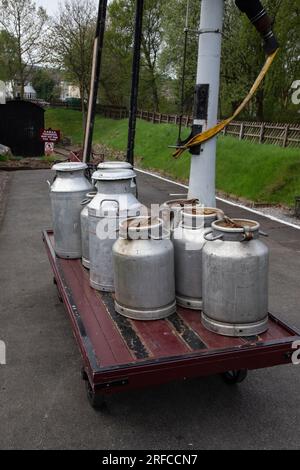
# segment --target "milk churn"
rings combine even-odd
[[[50,189],[50,193],[52,208],[55,248],[56,253],[59,257],[69,259],[78,259],[82,256],[80,216],[82,208],[81,203],[85,196],[92,188],[91,184],[85,176],[85,171],[88,165],[81,163],[60,163],[53,166],[52,170],[56,172],[56,177]]]
[[[81,227],[82,249],[82,265],[88,269],[90,268],[89,239],[89,226],[88,205],[95,196],[96,196],[97,192],[92,192],[87,194],[85,199],[83,200],[81,204],[83,208],[81,212]]]
[[[182,221],[174,231],[172,238],[174,246],[175,256],[175,270],[176,288],[177,304],[189,309],[198,310],[202,310],[202,251],[206,242],[204,236],[211,224],[218,219],[225,217],[223,212],[214,208],[203,208],[198,206],[196,207],[183,210],[182,215]]]
[[[162,319],[176,313],[174,266],[174,251],[172,243],[163,233],[163,224],[162,219],[138,218],[125,221],[121,224],[120,237],[113,247],[113,257],[116,299],[116,310],[119,314],[132,319],[145,321]]]
[[[92,287],[98,290],[106,292],[114,292],[114,281],[112,259],[112,248],[119,235],[119,225],[121,221],[131,216],[140,215],[142,209],[141,205],[132,193],[131,183],[136,174],[131,170],[116,170],[112,171],[98,171],[92,175],[96,184],[97,194],[88,206],[89,222],[90,264],[90,282]]]
[[[98,169],[103,172],[107,171],[124,170],[134,170],[133,165],[132,166],[129,162],[119,161],[108,161],[101,163],[98,165]],[[131,190],[135,197],[137,197],[137,190],[136,177],[132,180],[131,185]]]
[[[199,199],[177,199],[173,200],[167,201],[162,205],[161,210],[162,217],[164,225],[167,229],[171,227],[172,229],[176,229],[182,220],[182,211],[192,206],[195,206],[199,204]]]
[[[227,218],[222,221],[213,222],[211,233],[205,235],[207,242],[203,250],[203,325],[211,331],[226,336],[239,337],[260,335],[268,329],[268,280],[269,252],[268,248],[260,239],[260,226],[256,221],[232,219]]]

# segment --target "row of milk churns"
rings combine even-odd
[[[148,216],[148,210],[137,201],[136,176],[131,164],[119,162],[108,162],[99,165],[98,171],[93,174],[92,185],[85,176],[86,165],[82,163],[64,163],[55,165],[56,176],[51,188],[51,195],[56,256],[67,259],[82,259],[83,265],[90,270],[90,283],[92,288],[104,292],[115,292],[116,311],[127,318],[144,321],[164,319],[176,313],[177,305],[201,312],[203,326],[214,333],[235,337],[252,336],[264,333],[268,327],[268,278],[269,250],[260,238],[260,224],[250,220],[228,219],[219,209],[202,207],[197,200],[167,201],[160,209],[158,216]]]

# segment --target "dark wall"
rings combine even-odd
[[[44,145],[40,138],[40,131],[45,127],[44,110],[43,108],[31,102],[19,100],[10,101],[5,105],[0,105],[0,143],[9,147],[10,147],[14,155],[27,157],[38,156],[42,156],[44,153]]]

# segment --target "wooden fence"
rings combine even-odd
[[[256,143],[265,144],[270,144],[293,148],[300,147],[300,124],[291,124],[259,122],[243,121],[233,121],[224,129],[223,134],[237,138],[240,140],[248,140]],[[166,114],[139,110],[137,116],[139,118],[155,124],[160,124],[165,123],[178,125],[180,121],[180,116],[173,114]],[[114,119],[123,119],[128,118],[129,114],[127,108],[122,108],[110,106],[97,106],[97,113],[102,115],[107,118]],[[80,107],[60,102],[52,103],[53,107],[65,107],[73,109],[79,109]],[[194,119],[190,116],[183,116],[182,121],[183,126],[188,127],[192,125]]]
[[[268,123],[264,122],[234,121],[223,130],[223,135],[227,135],[232,136],[241,140],[250,140],[250,141],[262,144],[266,143],[270,144],[279,145],[283,147],[300,147],[300,125],[296,124]],[[138,118],[149,121],[153,123],[158,123],[179,124],[180,120],[180,115],[170,115],[139,110],[138,114]],[[187,127],[191,126],[193,122],[193,118],[190,116],[183,116],[182,120],[182,124]]]

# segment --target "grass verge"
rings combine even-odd
[[[295,196],[300,195],[300,149],[285,149],[271,145],[261,145],[228,137],[220,137],[218,141],[217,180],[217,188],[224,193],[260,203],[274,203],[290,206],[294,205]],[[141,168],[160,172],[177,180],[187,182],[190,168],[190,157],[187,152],[179,161],[172,158],[172,151],[167,147],[177,142],[177,126],[164,124],[154,124],[139,120],[137,126],[136,154]],[[101,143],[115,150],[125,151],[127,143],[127,120],[115,121],[97,116],[95,124],[94,143]],[[49,109],[46,113],[46,126],[55,129],[61,129],[64,135],[71,137],[74,144],[82,144],[83,138],[81,112],[63,109]]]

